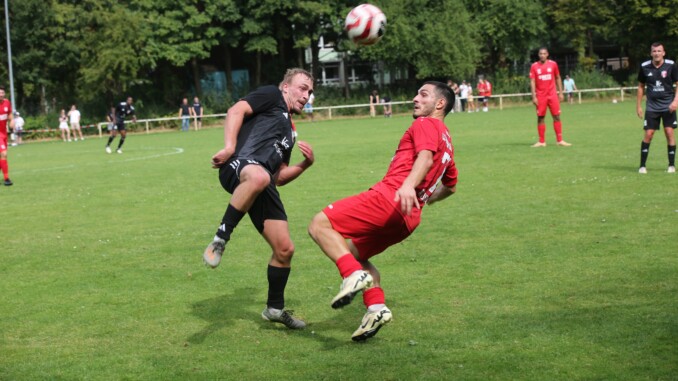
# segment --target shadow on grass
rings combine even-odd
[[[197,302],[192,305],[192,314],[210,323],[207,327],[203,328],[200,332],[195,333],[188,338],[188,342],[194,344],[200,344],[210,335],[218,331],[227,326],[233,325],[234,321],[239,319],[249,314],[250,306],[255,304],[255,300],[251,296],[257,291],[253,288],[241,288],[243,289],[234,290],[233,294],[225,295]]]

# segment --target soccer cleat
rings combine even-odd
[[[111,152],[112,152],[110,147],[108,145],[105,149],[106,153],[111,154]]]
[[[572,145],[572,144],[569,143],[563,140],[560,141],[556,143],[559,146],[563,146],[568,147]]]
[[[357,270],[343,280],[340,291],[333,299],[331,303],[332,308],[336,309],[341,308],[351,303],[357,293],[372,285],[373,279],[370,274],[362,270]]]
[[[203,261],[205,265],[215,269],[219,265],[225,248],[226,242],[225,240],[219,238],[212,241],[207,247],[204,252],[203,257]]]
[[[7,186],[12,186],[13,184],[13,182],[8,178],[4,180],[4,185]]]
[[[352,341],[364,341],[376,335],[380,328],[388,323],[392,320],[392,312],[386,307],[382,307],[379,311],[373,312],[368,311],[363,318],[361,324],[358,328],[352,335]]]
[[[536,142],[538,143],[536,143],[530,146],[533,148],[541,147],[545,147],[546,145],[546,143]]]
[[[291,311],[274,309],[266,307],[263,311],[261,315],[263,319],[269,321],[283,324],[287,327],[291,329],[302,329],[306,327],[306,324],[302,320],[294,318]]]
[[[122,154],[123,153],[121,149],[119,148],[115,151],[119,154]]]
[[[640,167],[638,171],[639,174],[647,174],[647,170],[646,167]]]
[[[675,173],[676,171],[676,170],[675,166],[670,166],[667,168],[667,172],[670,173]]]

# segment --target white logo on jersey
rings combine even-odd
[[[289,114],[287,112],[283,112],[283,116],[287,119],[289,119]]]

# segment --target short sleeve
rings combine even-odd
[[[428,150],[436,153],[438,146],[438,140],[437,129],[430,118],[419,118],[414,121],[412,126],[411,131],[415,152],[418,153],[424,150]]]
[[[247,102],[250,106],[255,114],[274,107],[278,104],[280,96],[280,91],[277,87],[273,86],[263,86],[248,94],[248,95],[241,99]]]

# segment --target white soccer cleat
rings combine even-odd
[[[647,170],[646,167],[640,167],[638,171],[639,174],[647,174]]]
[[[557,142],[558,147],[559,146],[563,146],[568,147],[573,145],[563,140],[559,142]]]
[[[214,240],[208,245],[203,254],[203,261],[207,267],[216,268],[220,264],[221,258],[225,249],[226,241],[220,238]]]
[[[371,286],[373,282],[372,276],[368,273],[362,270],[358,270],[353,273],[343,280],[342,283],[340,292],[334,297],[331,303],[332,308],[336,309],[341,308],[351,303],[357,293]]]
[[[667,172],[670,173],[675,173],[676,171],[676,170],[675,166],[670,166],[667,168]]]
[[[105,152],[109,154],[111,154],[111,152],[112,152],[110,147],[107,146],[105,149]]]
[[[386,306],[375,312],[367,312],[363,318],[361,324],[358,328],[352,335],[352,341],[364,341],[376,335],[380,328],[388,323],[392,320],[392,313]]]
[[[115,151],[119,154],[122,154],[124,152],[120,149],[118,149]]]
[[[533,148],[544,147],[546,147],[546,143],[536,142],[538,143],[536,143],[530,146]]]

